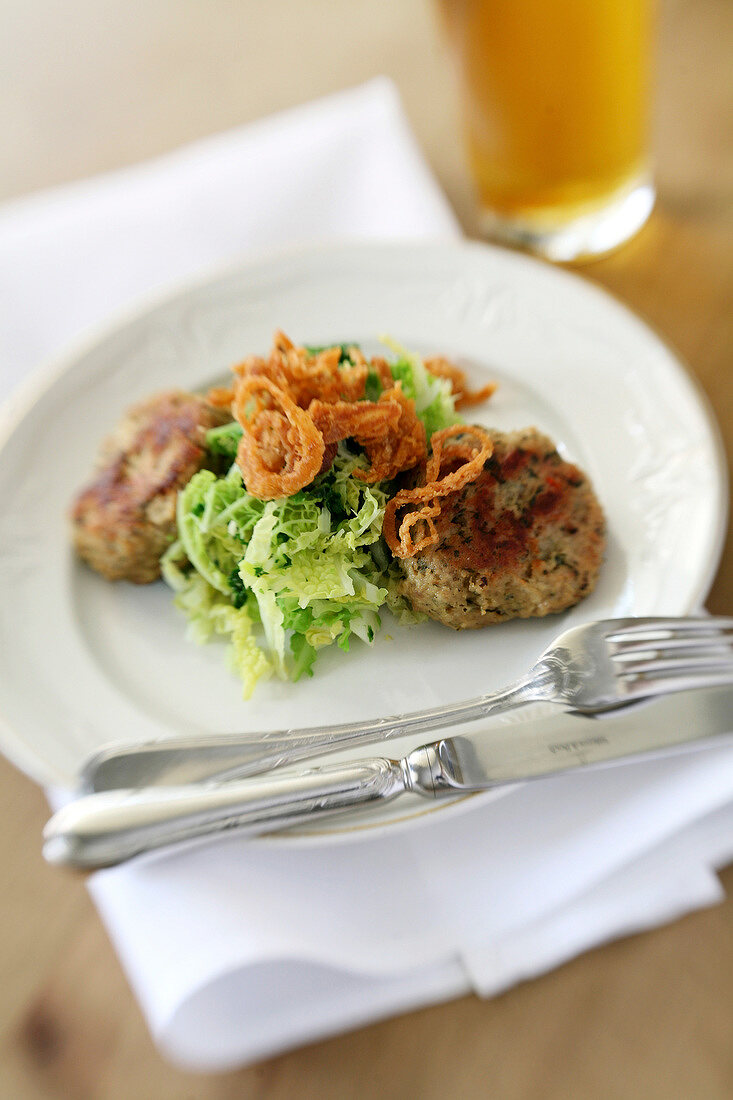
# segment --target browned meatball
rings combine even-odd
[[[542,616],[569,608],[591,592],[597,580],[605,545],[604,515],[586,476],[577,467],[563,460],[551,440],[532,428],[506,434],[491,430],[496,449],[477,480],[442,500],[441,511],[436,520],[439,543],[398,562],[405,576],[399,587],[414,609],[457,629],[475,628],[517,617]]]
[[[95,479],[77,497],[72,510],[73,540],[78,554],[94,569],[110,580],[126,580],[141,584],[152,582],[160,576],[159,558],[176,535],[175,515],[177,491],[206,463],[205,434],[207,430],[229,419],[228,414],[212,407],[200,397],[184,392],[172,391],[159,394],[132,408],[101,447]]]

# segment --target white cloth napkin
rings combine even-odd
[[[544,971],[608,938],[658,924],[722,897],[714,869],[733,857],[733,750],[708,747],[688,756],[525,785],[502,799],[444,819],[438,814],[410,830],[322,847],[295,847],[231,837],[201,847],[99,873],[91,881],[91,890],[158,1044],[174,1061],[195,1069],[224,1069],[386,1016],[471,991],[488,996]],[[457,224],[420,156],[391,83],[381,80],[204,142],[143,166],[22,200],[0,210],[0,385],[5,393],[39,361],[86,329],[147,294],[270,244],[347,236],[416,236],[457,234]]]

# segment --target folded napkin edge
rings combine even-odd
[[[224,151],[240,137],[252,137],[271,127],[296,121],[299,115],[307,116],[330,106],[343,104],[347,106],[371,99],[384,108],[393,108],[400,119],[404,120],[401,98],[394,80],[384,74],[378,74],[363,82],[329,92],[312,99],[277,108],[263,115],[215,131],[184,139],[172,146],[122,164],[84,173],[80,176],[38,187],[0,201],[0,232],[7,232],[8,228],[3,222],[21,218],[28,214],[35,218],[43,208],[59,207],[95,192],[122,183],[127,184],[130,178],[139,175],[141,180],[167,170],[177,170],[204,155]],[[420,151],[410,127],[404,126],[404,132],[409,135],[412,145]]]

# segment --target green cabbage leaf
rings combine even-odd
[[[197,473],[179,494],[177,516],[178,538],[161,560],[163,577],[175,592],[176,605],[189,616],[189,638],[202,644],[218,633],[231,637],[230,663],[242,679],[245,695],[249,696],[260,678],[270,675],[296,680],[311,673],[319,650],[334,643],[347,651],[354,637],[370,645],[381,625],[379,611],[394,585],[370,551],[379,542],[387,494],[379,487],[367,485],[352,476],[356,467],[366,468],[365,459],[342,444],[330,470],[294,496],[273,501],[260,501],[247,493],[236,465],[222,478],[205,469]]]

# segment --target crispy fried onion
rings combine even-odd
[[[295,404],[304,409],[315,399],[330,403],[338,401],[356,401],[363,397],[369,370],[368,364],[357,348],[350,351],[354,362],[340,365],[341,350],[336,346],[311,355],[304,347],[296,347],[286,335],[279,330],[275,333],[272,351],[267,359],[252,355],[232,368],[238,378],[267,377],[280,389],[288,393]]]
[[[260,499],[275,499],[291,495],[310,483],[322,468],[325,452],[324,440],[308,412],[300,408],[287,393],[266,376],[241,377],[235,387],[233,414],[244,430],[238,447],[236,461],[242,473],[247,491]]]
[[[435,521],[441,510],[440,499],[460,489],[478,478],[486,461],[493,453],[493,442],[486,430],[475,426],[455,425],[434,433],[431,440],[432,452],[426,466],[424,485],[399,491],[386,505],[382,533],[393,555],[399,558],[408,558],[439,541]],[[452,467],[451,471],[440,476],[443,467]],[[417,540],[412,529],[419,526]]]
[[[313,400],[308,409],[316,427],[322,435],[325,443],[333,443],[351,437],[363,446],[372,441],[379,438],[396,426],[400,416],[400,409],[397,403],[377,403],[366,401],[351,403],[342,401],[327,403],[321,400]]]
[[[208,404],[216,408],[226,409],[230,409],[234,398],[234,392],[231,387],[217,386],[209,389],[205,397]]]
[[[468,388],[465,372],[449,360],[440,356],[426,358],[424,362],[425,368],[435,376],[449,380],[451,384],[451,391],[456,399],[455,404],[456,409],[481,403],[489,398],[495,391],[497,387],[496,383],[490,383],[473,392]]]
[[[411,469],[425,458],[427,448],[425,426],[416,414],[414,401],[406,397],[399,383],[387,389],[380,395],[379,404],[398,405],[400,411],[396,426],[387,434],[372,444],[365,444],[365,450],[372,466],[367,472],[355,471],[355,476],[369,483],[392,479],[401,471]]]
[[[388,362],[379,356],[368,361],[357,347],[349,349],[349,362],[342,364],[338,345],[315,353],[294,345],[284,333],[276,331],[269,357],[252,356],[233,368],[235,379],[233,391],[220,386],[209,391],[208,400],[217,407],[229,407],[244,430],[236,457],[249,492],[265,500],[294,494],[331,465],[339,441],[351,437],[364,449],[370,465],[366,470],[354,470],[354,476],[369,484],[390,479],[424,461],[427,449],[424,425],[415,412],[414,403],[393,379]],[[405,513],[393,542],[411,553],[437,540],[433,520],[441,507],[431,502],[453,490],[453,472],[440,479],[441,454],[445,453],[452,464],[460,462],[461,485],[466,483],[477,460],[477,430],[460,428],[447,434],[438,432],[433,438],[433,452],[427,464],[427,483],[414,496],[395,507],[391,521],[395,522],[396,508],[422,501],[422,508]],[[473,393],[467,389],[464,372],[447,360],[437,357],[424,361],[432,374],[449,379],[458,406],[478,402],[494,391],[491,385]],[[375,373],[383,390],[377,402],[363,400],[370,371]],[[424,533],[417,544],[410,533],[417,524]],[[457,439],[461,433],[474,443]]]
[[[371,465],[366,471],[354,470],[354,476],[369,484],[395,477],[400,471],[413,467],[426,456],[426,439],[424,426],[415,413],[414,403],[402,393],[401,385],[394,385],[384,391],[377,402],[364,401],[356,403],[339,402],[328,404],[316,399],[310,404],[309,411],[326,444],[330,444],[346,438],[353,438],[365,451]]]
[[[388,363],[384,357],[374,356],[371,361],[371,368],[375,371],[383,389],[388,390],[394,387],[395,383]]]

